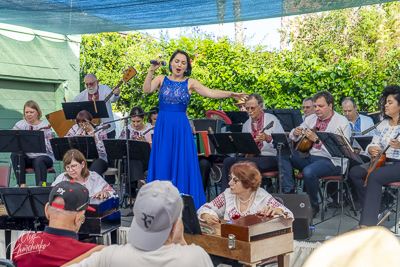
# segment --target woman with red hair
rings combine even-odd
[[[210,224],[217,224],[220,222],[219,218],[226,220],[232,220],[252,214],[258,214],[266,216],[283,215],[289,218],[294,218],[293,213],[287,208],[275,199],[266,191],[260,187],[261,181],[261,175],[255,163],[248,161],[242,161],[235,164],[231,167],[230,174],[229,188],[227,189],[212,201],[203,205],[197,212],[198,218]]]

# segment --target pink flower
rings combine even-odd
[[[199,55],[197,54],[195,54],[196,59]]]
[[[193,61],[194,60],[190,59],[190,63],[193,63]]]

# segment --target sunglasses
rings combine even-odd
[[[254,111],[256,108],[261,107],[259,105],[255,107],[246,107],[246,110],[248,111],[252,110],[250,111]]]
[[[90,87],[94,86],[97,81],[95,81],[91,83],[85,83],[86,87]]]

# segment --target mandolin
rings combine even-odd
[[[386,152],[390,147],[388,144],[378,155],[371,160],[370,166],[364,183],[364,188],[367,184],[368,178],[371,172],[383,166],[383,165],[386,161],[386,156],[385,154]],[[394,138],[390,138],[393,139],[397,139],[400,134],[399,132]]]
[[[274,121],[272,121],[264,127],[259,133],[261,133],[273,127],[274,123]],[[259,152],[258,154],[247,154],[246,153],[245,158],[251,157],[255,157],[258,156]]]
[[[143,135],[144,136],[149,132],[155,128],[156,127],[150,127],[150,128],[146,130],[141,134],[135,138],[131,138],[131,140],[138,140],[139,142],[139,137],[140,139]]]
[[[42,127],[37,130],[37,131],[46,130],[44,129],[49,129],[53,126],[50,124],[47,125],[49,126]]]
[[[383,121],[381,121],[377,123],[371,127],[361,132],[361,135],[364,135],[373,130]]]
[[[300,152],[306,153],[307,152],[312,148],[314,142],[313,142],[309,139],[306,137],[305,132],[308,129],[304,129],[302,135],[302,136],[297,143],[295,149],[299,151]],[[314,127],[316,128],[310,129],[313,131],[319,131],[319,127]]]

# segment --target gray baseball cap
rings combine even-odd
[[[162,181],[156,180],[145,185],[141,188],[136,199],[133,210],[134,215],[129,236],[131,244],[137,248],[146,251],[152,251],[161,247],[167,239],[174,223],[182,217],[183,202],[178,189],[169,181]]]

